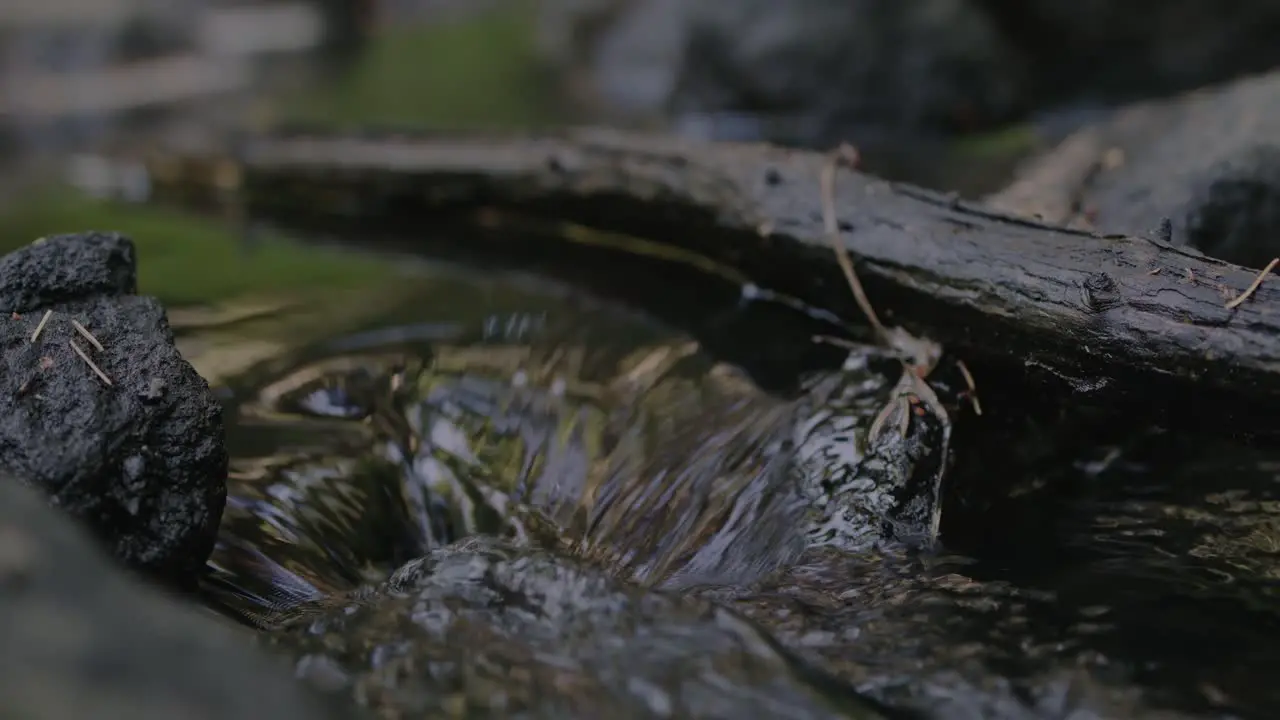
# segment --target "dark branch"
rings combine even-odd
[[[1240,307],[1228,310],[1226,302],[1249,286],[1257,273],[1149,238],[1099,235],[1048,226],[920,189],[894,185],[844,169],[837,178],[836,199],[842,237],[886,322],[905,326],[969,355],[1009,357],[1067,380],[1077,391],[1154,379],[1267,398],[1280,397],[1280,279],[1267,281]],[[280,136],[251,142],[244,155],[246,191],[251,212],[317,212],[333,206],[316,200],[316,188],[346,199],[367,219],[393,199],[415,198],[420,209],[438,211],[495,206],[676,243],[737,267],[756,282],[856,318],[860,317],[823,233],[819,181],[824,155],[755,145],[706,144],[605,131],[582,131],[549,137],[435,136]]]

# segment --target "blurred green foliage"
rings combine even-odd
[[[288,120],[341,127],[375,125],[450,128],[532,126],[553,120],[550,101],[533,56],[532,3],[515,0],[463,18],[438,24],[387,28],[376,36],[363,56],[341,77],[301,93],[274,98],[272,115]],[[140,253],[140,289],[173,306],[224,301],[245,295],[295,295],[372,285],[390,271],[390,265],[372,257],[268,238],[247,255],[237,230],[208,217],[166,208],[127,205],[95,200],[65,188],[45,188],[6,205],[8,213],[0,219],[0,252],[6,252],[44,235],[91,230],[119,231],[134,239]]]
[[[375,124],[442,128],[519,126],[523,128],[556,120],[550,86],[538,67],[534,51],[534,10],[532,2],[514,0],[465,18],[427,26],[391,28],[378,37],[351,71],[322,88],[318,88],[283,103],[277,113],[285,119],[343,126]]]
[[[140,207],[96,200],[68,190],[55,189],[36,192],[0,223],[0,245],[6,252],[45,235],[93,230],[116,231],[131,237],[138,248],[140,290],[174,306],[221,301],[246,295],[297,295],[372,284],[389,271],[388,264],[376,258],[327,247],[304,246],[278,237],[267,237],[248,252],[238,232],[212,219],[167,208]]]

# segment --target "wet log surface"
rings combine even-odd
[[[936,193],[840,169],[836,175],[835,201],[843,245],[851,252],[873,303],[887,320],[942,342],[967,357],[1006,361],[1060,381],[1077,396],[1159,388],[1181,399],[1195,389],[1266,402],[1280,395],[1280,282],[1266,279],[1248,300],[1231,309],[1227,301],[1249,287],[1258,273],[1149,237],[1101,234],[1044,224]],[[377,223],[432,224],[492,207],[670,242],[735,267],[754,282],[855,319],[860,317],[823,230],[820,177],[828,156],[761,145],[710,144],[597,130],[583,130],[551,136],[433,135],[328,135],[297,132],[255,139],[242,148],[247,212],[267,218],[310,216],[328,227],[343,219],[368,228]]]

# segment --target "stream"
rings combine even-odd
[[[1264,439],[1223,434],[1215,417],[1151,417],[1142,406],[1082,407],[1029,386],[1022,361],[975,371],[983,413],[975,415],[951,356],[932,379],[949,418],[895,396],[901,367],[866,346],[849,350],[814,336],[866,340],[830,314],[744,283],[728,268],[698,268],[651,256],[510,232],[480,242],[412,217],[399,238],[262,230],[168,210],[93,201],[60,189],[34,200],[14,194],[4,208],[7,248],[53,232],[118,228],[139,244],[140,289],[165,303],[181,350],[224,402],[231,462],[228,503],[200,599],[288,661],[306,682],[384,717],[1020,718],[1268,718],[1280,715],[1280,582],[1280,451]],[[328,95],[285,99],[284,106],[356,125],[390,119],[421,126],[535,122],[528,58],[500,13],[486,32],[388,34],[367,64]],[[941,165],[929,148],[924,179],[963,189],[981,176],[969,155]],[[1003,149],[990,163],[1004,174],[1009,164]],[[953,461],[937,485],[941,457]]]
[[[814,414],[812,378],[851,377],[881,399],[894,373],[873,354],[863,367],[814,335],[842,331],[821,312],[758,291],[746,297],[722,278],[654,259],[575,249],[554,256],[535,246],[495,264],[476,264],[476,250],[433,257],[372,253],[394,269],[369,300],[334,299],[332,310],[312,304],[217,330],[229,337],[275,335],[274,350],[217,381],[229,413],[230,499],[204,591],[210,605],[254,628],[277,651],[296,659],[298,675],[397,717],[411,715],[560,717],[610,711],[636,716],[895,717],[903,711],[931,717],[1266,717],[1280,702],[1265,670],[1280,658],[1276,645],[1276,455],[1246,442],[1091,410],[1028,405],[1016,382],[983,382],[984,416],[952,402],[954,462],[939,498],[942,522],[939,543],[900,542],[888,530],[815,542],[832,523],[832,498],[804,488],[805,476],[772,471],[787,459],[786,435]],[[197,368],[209,330],[182,333]],[[842,518],[845,529],[877,525],[874,515]],[[304,341],[279,343],[291,325],[310,329]],[[940,393],[954,399],[959,382],[940,372]],[[516,266],[569,267],[556,278]],[[875,504],[855,494],[854,508]]]

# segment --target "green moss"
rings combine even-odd
[[[534,53],[533,8],[529,2],[511,2],[454,22],[385,29],[350,72],[324,87],[285,101],[280,107],[281,120],[342,126],[389,125],[444,128],[526,126],[552,121],[546,84],[539,73]]]
[[[965,137],[957,140],[952,147],[952,154],[959,158],[972,158],[994,159],[1021,156],[1035,150],[1039,143],[1035,128],[1029,124],[1022,124],[987,133]]]
[[[235,232],[216,220],[162,208],[129,206],[94,200],[70,191],[45,189],[26,197],[0,222],[0,251],[8,252],[41,236],[90,230],[116,231],[131,237],[139,250],[139,289],[172,306],[213,303],[245,296],[299,295],[375,285],[394,271],[391,264],[373,257],[289,242],[279,237],[268,237],[248,252]]]
[[[276,119],[334,126],[390,125],[445,128],[488,127],[527,127],[550,121],[549,94],[537,68],[533,45],[533,6],[529,0],[512,0],[491,11],[472,13],[462,20],[391,28],[380,33],[349,73],[321,86],[273,100]],[[379,284],[392,270],[390,264],[360,254],[303,246],[270,237],[247,254],[234,229],[209,218],[165,208],[128,206],[96,201],[65,189],[43,189],[7,205],[0,223],[0,252],[6,252],[44,235],[89,230],[115,230],[132,237],[140,251],[140,289],[172,306],[219,302],[247,295],[314,295],[337,289],[356,289]]]

